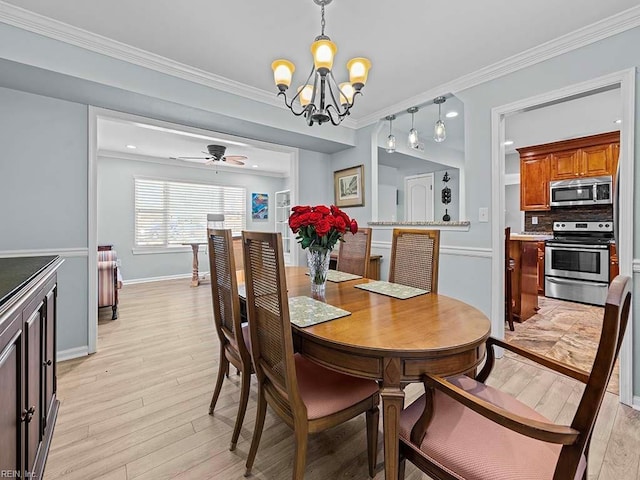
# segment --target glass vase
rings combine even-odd
[[[324,295],[329,267],[331,250],[326,248],[316,247],[310,247],[307,251],[307,259],[310,279],[312,296],[324,296]]]

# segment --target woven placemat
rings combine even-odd
[[[290,321],[295,325],[303,328],[350,315],[352,314],[347,311],[306,296],[290,297],[289,299]]]
[[[361,276],[335,270],[329,270],[327,276],[327,280],[332,282],[337,283],[354,280],[364,278]],[[309,274],[307,271],[306,275],[308,276]]]
[[[367,283],[355,285],[355,287],[365,290],[400,299],[406,299],[429,293],[429,291],[399,284],[382,281],[376,281]]]

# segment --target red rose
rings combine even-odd
[[[333,227],[336,225],[335,222],[336,220],[334,216],[329,215],[324,217],[324,220],[328,221],[331,226]]]
[[[331,226],[328,221],[323,219],[324,220],[320,220],[316,225],[315,223],[315,229],[318,236],[324,236],[330,231],[331,227]]]
[[[345,233],[347,225],[343,218],[339,216],[335,218],[335,228],[341,233]]]
[[[310,213],[304,213],[299,215],[300,226],[307,226],[310,224],[309,219]]]
[[[316,224],[323,219],[323,215],[320,213],[315,211],[313,212],[308,214],[309,216],[309,222],[314,225],[318,225]]]
[[[345,221],[346,225],[349,225],[351,223],[351,219],[350,218],[347,214],[342,211],[340,211],[340,215],[343,219]]]
[[[350,225],[350,231],[352,234],[356,234],[358,231],[358,224],[356,220],[354,219],[352,219]]]
[[[301,225],[300,219],[300,215],[294,214],[289,219],[289,225],[293,233],[297,233]]]
[[[291,208],[294,213],[302,214],[306,213],[311,212],[311,207],[309,206],[295,206]]]
[[[341,211],[338,207],[334,206],[336,205],[331,205],[330,210],[332,215],[338,217]]]
[[[331,214],[331,213],[330,209],[323,205],[319,205],[314,207],[313,206],[313,211],[321,214],[324,215],[322,216]]]

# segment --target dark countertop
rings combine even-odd
[[[52,263],[56,260],[57,256],[39,256],[37,257],[28,257],[0,258],[0,307],[4,304],[26,284]]]

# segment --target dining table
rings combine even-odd
[[[360,278],[336,283],[328,281],[324,295],[316,299],[351,313],[346,316],[303,328],[292,325],[295,350],[327,368],[358,377],[373,379],[379,383],[383,417],[384,461],[385,479],[398,479],[399,455],[399,422],[405,396],[402,386],[414,382],[421,382],[421,376],[426,373],[442,376],[448,376],[473,372],[485,358],[485,341],[490,333],[490,321],[480,310],[460,300],[440,294],[426,293],[405,300],[357,288],[358,284],[373,282],[369,279]],[[288,297],[304,296],[311,297],[310,280],[305,267],[286,267],[286,278]],[[244,297],[244,289],[240,288],[240,296]],[[239,282],[244,280],[239,271]]]

